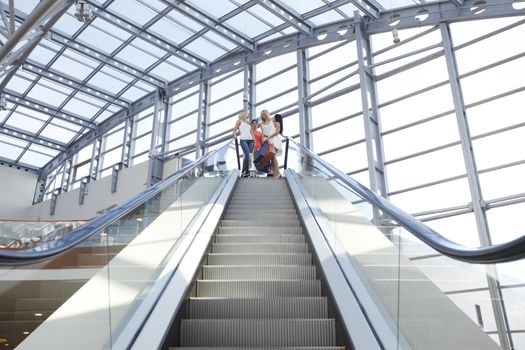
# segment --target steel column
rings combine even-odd
[[[89,173],[90,181],[94,181],[98,178],[98,174],[100,167],[100,161],[101,151],[102,139],[103,138],[99,137],[95,139],[93,143],[92,156],[90,165],[90,169]]]
[[[203,142],[203,141],[207,139],[209,134],[209,121],[210,99],[210,85],[208,81],[203,81],[200,85],[199,92],[198,111],[197,126],[196,153],[196,158],[199,158],[201,155],[206,153],[207,149]]]
[[[481,189],[473,149],[472,140],[470,134],[457,66],[450,30],[447,24],[441,23],[440,27],[452,94],[463,154],[472,201],[472,209],[475,215],[478,231],[479,238],[482,246],[488,246],[492,244],[485,209],[485,203],[482,197]],[[497,276],[497,272],[494,266],[486,266],[488,287],[494,313],[500,345],[503,349],[508,350],[513,348],[503,302],[501,290]]]
[[[369,38],[362,29],[363,22],[360,21],[355,27],[356,33],[356,40],[358,59],[358,67],[361,89],[360,87],[364,123],[369,175],[370,181],[370,188],[375,192],[383,197],[387,198],[388,194],[385,175],[384,156],[382,141],[376,89],[373,77],[373,70],[366,68],[372,64],[372,52]],[[355,18],[361,19],[357,10],[354,14]]]
[[[300,143],[308,149],[313,150],[313,142],[311,130],[312,125],[311,114],[311,109],[307,102],[309,94],[310,96],[309,73],[309,65],[307,59],[307,54],[306,49],[302,48],[297,50],[297,61],[298,83],[298,99],[299,119],[300,139]]]
[[[163,138],[165,134],[165,129],[166,125],[165,120],[166,114],[165,91],[161,90],[157,90],[157,100],[154,107],[153,120],[151,139],[149,154],[149,162],[147,186],[148,188],[162,179],[162,174],[163,162],[156,156],[160,153],[158,148],[162,146]]]
[[[243,110],[247,113],[250,120],[257,118],[256,113],[256,94],[255,83],[256,79],[255,72],[255,65],[251,64],[244,67],[244,78],[243,101]]]

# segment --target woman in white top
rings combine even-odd
[[[240,144],[244,155],[243,159],[243,163],[241,177],[249,177],[249,156],[253,149],[254,143],[251,132],[251,127],[248,122],[247,113],[245,112],[241,112],[235,125],[233,129],[233,138],[236,138],[238,130],[240,134]]]
[[[273,178],[280,178],[281,174],[279,170],[279,166],[277,160],[277,156],[282,154],[282,143],[279,135],[280,133],[280,123],[276,122],[270,118],[270,113],[266,110],[261,111],[261,117],[262,121],[261,126],[263,137],[263,142],[266,141],[272,146],[274,147],[275,152],[271,158],[273,174]]]

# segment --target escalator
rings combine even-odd
[[[440,257],[438,268],[446,268],[452,274],[464,273],[470,279],[476,274],[481,279],[494,277],[469,261],[487,264],[518,259],[525,255],[524,237],[501,245],[475,249],[462,247],[446,239],[339,172],[299,145],[292,143],[285,179],[238,178],[238,163],[232,146],[228,143],[191,164],[122,205],[56,240],[24,250],[0,249],[1,277],[0,343],[7,349],[61,348],[66,349],[270,349],[428,349],[500,349],[498,345],[448,294],[451,289],[436,276],[436,269],[418,264],[418,257],[433,254]],[[22,300],[30,294],[30,302]]]
[[[208,349],[242,347],[265,347],[293,349],[344,349],[345,340],[337,341],[335,315],[328,315],[328,297],[322,293],[321,280],[314,264],[293,203],[284,180],[258,179],[240,179],[206,257],[185,308],[184,317],[180,322],[180,331],[176,332],[179,345],[169,349]]]

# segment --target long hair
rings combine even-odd
[[[281,114],[275,114],[274,119],[274,120],[280,124],[280,134],[284,133],[283,132],[283,116],[282,118]]]

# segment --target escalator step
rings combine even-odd
[[[302,234],[302,228],[297,226],[277,227],[265,225],[260,225],[262,226],[254,227],[241,226],[235,227],[219,227],[218,232],[219,235],[224,234],[247,234],[245,235],[254,234]]]
[[[298,234],[255,234],[249,235],[224,234],[216,236],[216,243],[301,243],[305,241],[304,235]]]
[[[194,320],[182,319],[181,324],[181,346],[334,346],[336,342],[335,337],[335,321],[331,319],[274,319],[262,320],[258,319]]]
[[[321,285],[319,280],[298,280],[286,281],[282,280],[276,281],[221,281],[197,280],[197,297],[257,298],[272,297],[317,297],[321,296]]]
[[[308,247],[306,243],[264,243],[244,244],[240,243],[236,244],[214,243],[212,246],[212,253],[308,253]]]
[[[215,265],[211,266],[207,265],[203,267],[203,279],[208,280],[281,280],[314,280],[316,277],[316,270],[314,266],[302,265],[304,266],[280,266],[276,265],[272,266],[219,266]]]
[[[211,265],[306,265],[311,264],[312,258],[310,253],[302,253],[292,254],[286,253],[264,254],[237,254],[217,253],[217,254],[208,254],[208,264]]]
[[[190,298],[189,305],[189,317],[192,319],[242,319],[274,319],[315,318],[320,319],[328,317],[327,308],[327,301],[326,297],[304,297],[300,298],[237,298],[233,299],[225,298]]]

